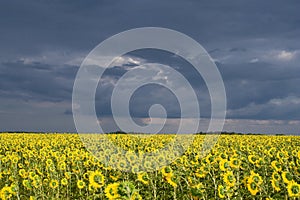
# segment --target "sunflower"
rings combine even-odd
[[[19,187],[16,183],[12,183],[14,184],[11,184],[9,188],[9,192],[14,195],[16,195],[19,189]]]
[[[300,184],[296,183],[295,181],[291,181],[291,183],[290,181],[287,187],[289,197],[300,197]]]
[[[218,195],[221,199],[224,198],[225,198],[225,194],[226,190],[224,186],[222,185],[218,185]]]
[[[71,172],[65,172],[64,174],[66,179],[70,179],[72,174]]]
[[[86,180],[90,179],[89,178],[89,173],[91,172],[87,172],[83,174],[83,178]]]
[[[226,159],[225,160],[228,158],[228,154],[227,156],[226,152],[222,153],[221,153],[219,157],[222,159]],[[226,151],[226,150],[225,149],[225,151]]]
[[[243,157],[242,157],[240,165],[240,169],[243,170],[247,170],[248,166],[248,164],[245,158]]]
[[[131,171],[132,173],[136,173],[140,172],[140,169],[138,165],[135,165],[131,166]]]
[[[50,188],[54,189],[58,187],[59,183],[57,180],[53,179],[51,180],[50,180],[49,184]]]
[[[54,162],[50,159],[48,159],[47,158],[46,163],[47,166],[51,166],[53,163]]]
[[[234,158],[230,160],[230,167],[234,169],[238,169],[240,165],[240,161],[236,158]]]
[[[137,192],[134,192],[131,197],[130,200],[142,200],[142,196]]]
[[[18,163],[18,167],[21,168],[23,168],[24,167],[22,163]]]
[[[64,177],[61,181],[61,184],[65,186],[68,184],[68,180],[65,178]]]
[[[77,182],[77,186],[80,190],[81,189],[85,187],[85,182],[82,180],[78,180]]]
[[[211,156],[213,155],[209,154],[205,157],[205,161],[208,165],[209,164],[214,161],[214,157]]]
[[[166,164],[166,159],[164,155],[160,154],[159,154],[156,159],[157,163],[160,163],[158,164],[162,165]]]
[[[287,184],[293,180],[293,175],[289,172],[286,171],[282,172],[281,176],[282,175],[283,182]]]
[[[144,168],[148,169],[152,169],[152,165],[150,161],[145,161],[143,164]]]
[[[272,173],[272,179],[276,180],[280,180],[281,178],[278,172],[277,173],[276,171]]]
[[[256,167],[258,167],[258,168],[264,165],[264,159],[262,158],[258,158],[255,163]]]
[[[27,189],[30,190],[32,189],[32,186],[29,180],[27,179],[26,179],[22,181],[23,186]]]
[[[28,174],[25,169],[20,169],[19,172],[19,174],[23,179],[27,178]]]
[[[173,174],[168,175],[170,176],[166,176],[166,180],[172,187],[177,188],[178,185],[177,184],[174,180],[174,178]]]
[[[201,167],[197,169],[195,173],[196,177],[200,178],[204,178],[207,174],[207,173],[204,167],[202,165]]]
[[[0,198],[4,200],[9,199],[13,196],[10,194],[10,187],[9,186],[5,186],[1,189],[0,194]]]
[[[162,168],[161,171],[162,175],[166,177],[171,175],[173,170],[172,169],[171,167],[167,166],[166,166]]]
[[[137,162],[138,159],[137,158],[136,154],[134,152],[130,151],[128,151],[125,156],[126,156],[128,162],[132,164],[136,162]]]
[[[86,167],[88,167],[92,164],[91,160],[86,160],[84,163],[85,168]]]
[[[128,167],[126,160],[119,160],[117,163],[117,168],[122,171],[126,170]]]
[[[33,172],[29,172],[29,176],[28,176],[32,181],[34,179],[35,173]]]
[[[296,173],[299,177],[300,173],[300,166],[296,167],[294,167],[295,174]]]
[[[275,160],[271,162],[271,166],[277,171],[281,171],[282,169],[282,168],[279,162]]]
[[[250,177],[248,179],[249,182],[253,182],[258,185],[261,185],[263,182],[262,177],[257,173],[255,173],[252,169],[250,172]]]
[[[99,171],[94,171],[90,173],[89,180],[90,184],[95,188],[101,188],[104,184],[104,179],[105,181],[103,174]]]
[[[249,162],[253,164],[255,164],[258,159],[255,155],[249,155],[248,158]]]
[[[114,200],[119,198],[121,196],[118,193],[118,191],[119,183],[112,183],[110,184],[105,188],[104,193],[105,191],[105,196],[110,200]]]
[[[41,186],[42,182],[42,180],[39,175],[35,175],[33,179],[32,185],[36,188],[39,188],[37,187]]]
[[[271,179],[271,184],[274,190],[277,192],[281,190],[280,188],[279,181],[275,179]]]
[[[300,160],[300,150],[299,152],[298,150],[297,155],[298,160]]]
[[[17,164],[19,160],[19,157],[14,156],[11,158],[11,162],[14,164]]]
[[[148,185],[149,183],[149,178],[147,173],[145,172],[141,172],[143,173],[140,173],[136,176],[138,176],[137,180],[141,181],[143,184]]]
[[[232,171],[228,171],[223,175],[223,179],[227,186],[232,187],[235,185],[236,181],[235,177],[234,176]]]
[[[276,149],[273,147],[269,149],[268,152],[269,157],[273,157],[273,156],[275,153]]]
[[[254,181],[250,181],[247,183],[247,187],[248,191],[252,194],[251,195],[255,196],[259,191],[259,189],[257,185]]]
[[[64,162],[59,162],[58,167],[61,171],[67,170],[66,169],[66,163]]]
[[[276,155],[277,158],[281,161],[286,160],[286,159],[288,156],[287,152],[285,151],[278,151]]]
[[[44,178],[42,182],[44,186],[49,186],[49,179],[45,178],[45,180]]]
[[[230,167],[229,163],[227,159],[222,159],[221,161],[220,159],[219,166],[220,170],[224,171],[228,170],[226,169]]]

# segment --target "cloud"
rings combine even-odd
[[[297,54],[298,56],[298,50],[289,50],[291,51],[285,50],[277,50],[271,49],[269,50],[264,52],[263,55],[262,57],[261,55],[261,59],[268,62],[274,62],[274,63],[279,61],[280,62],[290,62],[298,58]]]
[[[71,101],[72,86],[78,67],[76,66],[65,65],[59,66],[55,65],[51,65],[38,62],[30,62],[22,60],[1,63],[0,68],[1,69],[0,74],[1,78],[0,81],[0,93],[2,93],[4,98],[19,98],[23,100],[44,101],[50,101],[54,102],[63,101]]]
[[[250,60],[250,63],[255,63],[259,62],[259,59],[258,58],[254,58]]]
[[[261,104],[259,104],[251,103],[244,107],[237,109],[232,109],[227,112],[229,118],[231,117],[238,118],[255,119],[274,120],[287,119],[291,120],[295,120],[299,119],[300,115],[298,108],[299,108],[300,102],[300,97],[290,96],[283,98],[278,98],[272,99],[265,103]]]
[[[232,132],[232,131],[236,132],[247,133],[257,133],[276,134],[280,133],[291,134],[297,134],[299,133],[298,129],[299,129],[300,120],[263,120],[241,119],[227,119],[223,130],[228,132]]]
[[[284,51],[280,51],[277,55],[276,57],[280,60],[286,60],[286,61],[290,60],[294,58],[296,54],[296,52],[291,52],[283,50]]]

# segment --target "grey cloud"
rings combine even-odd
[[[43,1],[39,2],[33,1],[10,1],[4,3],[1,7],[1,17],[3,46],[11,52],[31,52],[36,53],[44,48],[62,48],[76,50],[89,50],[94,46],[107,37],[111,35],[130,28],[145,26],[159,26],[171,28],[184,32],[208,46],[208,44],[215,41],[220,42],[226,38],[227,41],[237,41],[243,38],[258,38],[283,37],[296,38],[299,33],[299,16],[298,11],[299,1],[292,1],[288,3],[280,1],[269,1],[263,2],[259,1],[243,2],[230,1],[224,2],[192,1],[185,2],[179,1],[174,1],[170,2],[166,1],[161,2],[143,1],[120,1],[116,2],[106,1],[91,1],[91,3],[80,1],[71,4],[59,1]],[[20,47],[17,49],[13,48],[16,46]],[[268,11],[264,8],[268,6]]]
[[[281,99],[279,98],[269,100],[267,103],[261,104],[251,103],[246,106],[239,109],[229,110],[228,113],[228,117],[232,118],[241,119],[245,118],[246,119],[265,119],[263,120],[270,119],[277,120],[281,119],[292,120],[298,120],[300,117],[299,109],[300,101],[300,97],[289,96]]]
[[[275,65],[267,63],[257,63],[226,64],[218,64],[219,68],[224,79],[228,98],[228,105],[229,109],[235,109],[240,108],[252,103],[258,104],[262,104],[266,103],[272,99],[277,98],[283,98],[292,95],[300,96],[299,91],[297,85],[300,85],[300,80],[298,75],[300,72],[300,68],[292,67],[284,67],[279,65]],[[277,114],[280,116],[280,113]]]
[[[16,98],[20,98],[24,100],[45,101],[53,101],[55,102],[60,101],[71,100],[72,86],[75,75],[78,67],[74,66],[48,66],[50,65],[35,62],[33,63],[27,63],[27,64],[22,61],[16,61],[14,62],[7,62],[0,65],[1,70],[0,73],[1,78],[0,81],[0,91],[3,95],[2,97],[8,98],[11,97]]]

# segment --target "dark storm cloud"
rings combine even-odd
[[[38,101],[51,101],[56,102],[70,100],[71,96],[73,80],[74,80],[78,67],[65,65],[61,66],[53,66],[37,62],[31,63],[25,63],[21,60],[18,61],[1,63],[0,68],[0,91],[2,98],[17,98],[22,99],[27,101],[31,100]]]
[[[298,74],[300,73],[300,68],[298,67],[287,67],[282,65],[284,64],[277,63],[279,64],[274,64],[263,62],[250,63],[228,64],[217,63],[219,62],[216,63],[225,81],[247,80],[260,81],[281,81],[299,78]]]
[[[266,63],[257,63],[226,64],[218,64],[220,71],[225,82],[226,89],[228,98],[228,105],[229,109],[235,109],[240,108],[252,103],[261,104],[266,103],[272,99],[277,98],[284,98],[288,96],[300,96],[298,85],[300,84],[300,79],[298,74],[300,74],[300,67],[291,67],[289,68],[277,65]]]
[[[299,16],[298,11],[299,5],[299,1],[291,1],[287,2],[279,1],[228,1],[224,2],[196,1],[158,1],[154,3],[153,1],[136,1],[79,1],[75,2],[65,1],[8,1],[2,4],[0,8],[0,17],[2,41],[1,44],[9,53],[16,52],[21,53],[30,52],[37,53],[44,48],[65,48],[75,50],[88,50],[110,35],[114,34],[127,29],[144,26],[160,26],[170,28],[184,32],[203,43],[208,47],[210,42],[221,42],[259,37],[264,38],[284,37],[297,38],[299,33]]]
[[[286,2],[277,0],[271,1],[198,1],[194,0],[182,1],[177,0],[171,1],[110,1],[106,0],[72,1],[61,1],[57,0],[45,1],[12,1],[1,2],[0,9],[0,100],[11,103],[12,98],[31,103],[42,102],[67,102],[71,104],[72,89],[74,80],[78,67],[85,56],[100,42],[112,35],[135,27],[154,26],[170,28],[187,34],[204,46],[216,62],[224,79],[228,100],[228,117],[239,119],[280,119],[284,120],[299,119],[300,115],[298,111],[300,94],[298,87],[300,80],[299,56],[300,48],[299,40],[300,30],[300,1],[295,0]],[[165,64],[178,70],[190,81],[197,93],[204,116],[209,116],[210,102],[206,87],[202,79],[188,63],[175,57],[171,54],[155,53],[147,50],[143,52],[133,52],[128,55],[142,59],[148,62]],[[136,116],[145,116],[145,112],[154,99],[165,104],[170,112],[170,118],[178,115],[176,100],[163,89],[147,87],[145,91],[138,93],[133,103],[132,113]],[[107,83],[97,89],[96,106],[101,116],[110,116],[110,97],[114,82],[130,68],[139,64],[127,62],[108,69],[102,79]],[[70,106],[65,106],[61,113],[65,117],[71,114]],[[0,114],[8,111],[8,107],[2,106]],[[153,98],[148,98],[147,94],[151,94]],[[1,121],[6,123],[3,115]]]

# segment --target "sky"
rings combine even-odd
[[[279,133],[300,134],[300,75],[300,12],[300,1],[295,0],[287,1],[272,0],[266,1],[224,1],[174,0],[170,1],[130,0],[114,1],[102,0],[72,1],[68,0],[22,1],[11,0],[0,2],[0,131],[39,131],[76,132],[72,114],[72,94],[74,81],[78,70],[85,57],[102,41],[120,32],[135,28],[146,27],[161,27],[175,30],[184,33],[202,45],[213,59],[224,81],[227,99],[227,113],[223,131],[249,133]],[[97,116],[104,131],[114,131],[118,130],[112,118],[110,100],[114,86],[122,76],[133,68],[140,67],[148,63],[154,69],[160,64],[178,70],[191,83],[199,101],[204,130],[211,113],[209,94],[201,76],[194,73],[189,63],[169,52],[151,49],[131,51],[111,64],[104,74],[98,87],[95,100]],[[174,132],[180,116],[179,104],[172,92],[160,86],[154,85],[145,85],[136,91],[130,101],[130,112],[136,124],[146,125],[149,120],[149,108],[154,104],[160,104],[165,107],[169,120],[163,130],[167,132]]]

